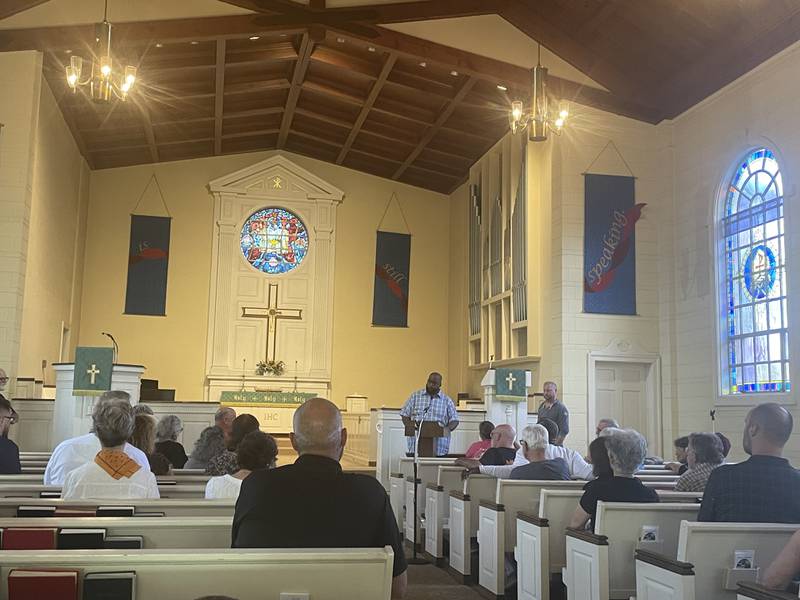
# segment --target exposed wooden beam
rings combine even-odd
[[[13,15],[30,9],[45,3],[50,0],[4,0],[0,5],[0,20],[7,18]]]
[[[393,175],[392,179],[397,180],[409,167],[438,132],[440,128],[449,118],[459,103],[469,92],[477,81],[473,76],[465,79],[460,88],[454,97],[441,111],[433,125],[429,127],[425,134],[419,142],[417,146],[409,155],[404,162]]]
[[[298,58],[294,70],[292,78],[291,87],[287,99],[279,134],[277,148],[279,149],[283,148],[286,142],[302,87],[302,86],[314,46],[310,33],[306,31],[303,35],[298,53]]]
[[[349,32],[335,30],[341,36],[366,42],[377,48],[387,51],[393,50],[402,56],[417,60],[423,58],[464,74],[489,82],[493,84],[502,83],[526,89],[530,86],[530,73],[528,69],[404,34],[380,27],[376,27],[380,37],[368,38],[357,36]],[[606,91],[586,86],[550,75],[548,81],[549,86],[562,88],[570,93],[569,99],[574,102],[651,123],[658,123],[662,118],[662,110],[658,107],[649,106],[628,100]]]
[[[389,75],[397,60],[397,55],[391,51],[386,56],[380,73],[377,80],[373,84],[369,94],[352,128],[344,145],[337,158],[336,163],[341,165],[359,133],[364,122],[369,114]]]
[[[159,155],[154,133],[153,127],[148,108],[143,101],[131,100],[141,116],[147,142],[151,157],[152,162],[159,162]]]
[[[215,103],[214,150],[216,156],[222,154],[222,134],[225,75],[226,40],[220,38],[216,45],[216,62],[215,85]]]
[[[124,49],[140,46],[147,46],[154,42],[206,41],[220,39],[233,39],[274,32],[293,34],[301,33],[306,28],[258,24],[254,22],[258,15],[242,15],[219,17],[208,17],[154,21],[122,22],[114,24],[114,45],[121,53]],[[0,30],[0,51],[10,51],[35,49],[54,52],[80,49],[95,38],[94,25],[75,25],[28,29]]]

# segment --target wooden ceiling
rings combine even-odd
[[[71,52],[87,56],[86,42],[94,37],[92,25],[0,31],[0,51],[38,47],[46,52],[45,74],[86,160],[95,169],[262,150],[283,149],[447,194],[465,181],[470,166],[506,133],[510,99],[526,96],[530,77],[526,69],[385,29],[376,24],[496,13],[605,87],[608,92],[551,76],[551,91],[555,96],[652,123],[675,116],[800,38],[800,3],[795,0],[750,0],[746,3],[705,0],[666,1],[486,0],[435,0],[328,9],[318,0],[303,8],[286,0],[224,0],[263,14],[118,24],[114,30],[115,61],[139,65],[139,87],[127,102],[93,104],[82,89],[72,95],[63,78]],[[9,0],[4,17],[47,0]]]

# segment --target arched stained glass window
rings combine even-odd
[[[288,272],[299,266],[306,256],[309,245],[308,232],[300,217],[282,208],[268,207],[253,213],[245,222],[242,228],[240,242],[243,255],[252,266],[263,273],[274,275]]]
[[[789,371],[786,271],[786,258],[784,240],[783,187],[778,162],[770,150],[762,148],[749,153],[738,167],[729,184],[721,224],[724,246],[725,289],[723,294],[725,311],[724,333],[726,358],[723,363],[722,393],[734,395],[758,392],[782,392],[790,390]]]

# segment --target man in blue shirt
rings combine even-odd
[[[784,446],[790,438],[793,426],[792,416],[784,407],[774,403],[764,403],[753,408],[746,416],[743,439],[743,448],[750,458],[742,463],[718,466],[709,477],[704,491],[702,504],[698,516],[697,521],[800,523],[800,474],[782,455]]]
[[[429,375],[425,389],[413,392],[399,412],[404,422],[407,426],[417,421],[434,422],[445,429],[446,436],[433,439],[435,456],[444,456],[448,454],[450,440],[449,433],[455,429],[459,424],[457,411],[451,398],[441,391],[442,378],[441,374],[434,372]],[[414,454],[415,437],[409,436],[407,440],[407,450],[409,454]]]

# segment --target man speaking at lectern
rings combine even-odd
[[[445,430],[446,436],[433,438],[433,448],[435,456],[444,456],[448,454],[450,441],[449,432],[453,431],[459,424],[457,411],[451,398],[441,391],[442,378],[441,374],[434,372],[429,375],[425,389],[413,392],[400,411],[403,422],[407,427],[419,421],[436,423]],[[407,450],[410,456],[414,454],[415,437],[411,436],[407,438]]]

